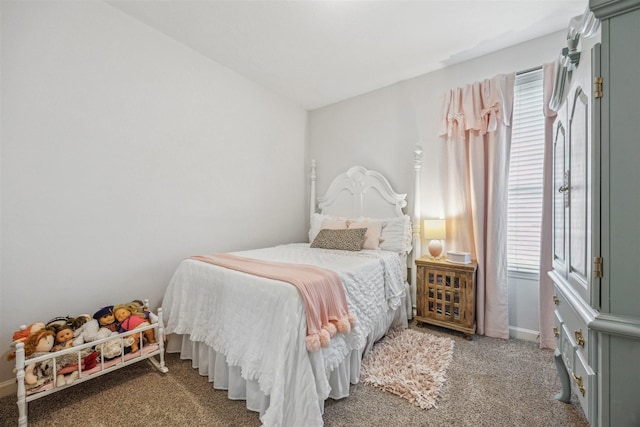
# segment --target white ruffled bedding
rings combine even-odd
[[[356,325],[348,335],[337,334],[329,347],[313,353],[307,352],[305,344],[306,324],[303,302],[295,287],[286,283],[250,275],[190,259],[184,260],[177,269],[165,293],[162,307],[167,321],[166,333],[184,335],[194,346],[184,340],[180,349],[183,358],[193,359],[194,366],[211,377],[214,370],[225,369],[224,382],[229,382],[229,372],[234,371],[246,381],[239,396],[232,396],[231,385],[213,383],[216,388],[230,388],[229,397],[247,399],[247,408],[261,412],[260,419],[265,426],[322,425],[322,403],[327,397],[339,398],[347,396],[349,382],[357,382],[361,357],[386,331],[392,322],[406,327],[405,285],[398,253],[383,251],[366,251],[354,252],[313,249],[307,244],[291,244],[275,247],[234,253],[249,258],[315,265],[334,270],[342,278],[350,313],[356,316]],[[259,404],[245,395],[257,392]]]

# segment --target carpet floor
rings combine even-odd
[[[325,401],[324,425],[329,427],[380,426],[541,426],[589,426],[574,396],[570,405],[553,399],[560,387],[551,350],[541,350],[536,343],[519,340],[503,340],[477,336],[468,341],[460,334],[440,328],[412,323],[411,328],[415,331],[452,338],[455,344],[452,359],[446,371],[446,380],[440,391],[435,407],[425,410],[398,396],[362,383],[351,386],[351,394],[347,399]],[[189,360],[181,360],[177,354],[168,354],[165,359],[170,373],[161,374],[146,362],[137,363],[90,381],[85,382],[29,403],[29,425],[34,427],[45,426],[139,427],[212,426],[260,426],[257,413],[247,410],[244,401],[228,400],[225,391],[217,390],[194,370]],[[0,398],[0,418],[2,426],[17,426],[18,412],[14,395]]]

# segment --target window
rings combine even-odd
[[[540,252],[540,234],[542,211],[543,182],[544,130],[543,97],[543,79],[542,68],[515,76],[514,105],[512,125],[512,140],[508,186],[508,211],[507,215],[508,227],[507,254],[508,270],[511,272],[538,273]]]

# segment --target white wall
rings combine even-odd
[[[330,177],[354,163],[379,171],[387,175],[397,191],[412,193],[412,163],[414,146],[419,142],[424,149],[422,176],[421,209],[424,218],[437,218],[444,214],[440,179],[441,167],[441,146],[437,135],[440,104],[440,96],[445,90],[491,77],[497,74],[515,72],[532,68],[556,59],[562,47],[566,46],[566,32],[562,31],[472,60],[452,66],[329,106],[310,112],[309,117],[309,159],[316,159],[322,174],[318,179],[318,185],[322,188],[326,187],[325,177]],[[517,311],[530,302],[529,297],[532,293],[529,285],[528,291],[523,293],[521,289],[512,289],[513,304],[510,304],[512,328],[538,328],[537,311],[519,317]],[[413,212],[409,205],[407,213]]]
[[[306,237],[306,111],[284,100],[102,2],[1,1],[1,90],[1,224],[0,341],[8,352],[12,333],[19,325],[69,314],[92,313],[104,305],[122,303],[138,298],[150,298],[153,309],[160,305],[165,288],[180,260],[191,255],[301,241]],[[0,361],[0,382],[12,379],[12,363]]]

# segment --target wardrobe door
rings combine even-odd
[[[561,277],[566,277],[567,271],[566,265],[567,261],[568,243],[568,221],[569,193],[568,144],[567,109],[565,104],[558,112],[554,125],[553,146],[553,190],[553,268]]]
[[[591,129],[592,123],[591,118],[592,98],[591,49],[593,42],[590,47],[585,39],[581,50],[580,65],[573,73],[569,93],[567,98],[568,110],[568,188],[566,192],[568,196],[568,231],[569,247],[566,267],[568,271],[568,282],[577,296],[590,305],[590,293],[592,263],[591,256],[592,251],[591,244],[592,221],[591,202],[591,183],[592,159],[591,144],[592,140]]]

